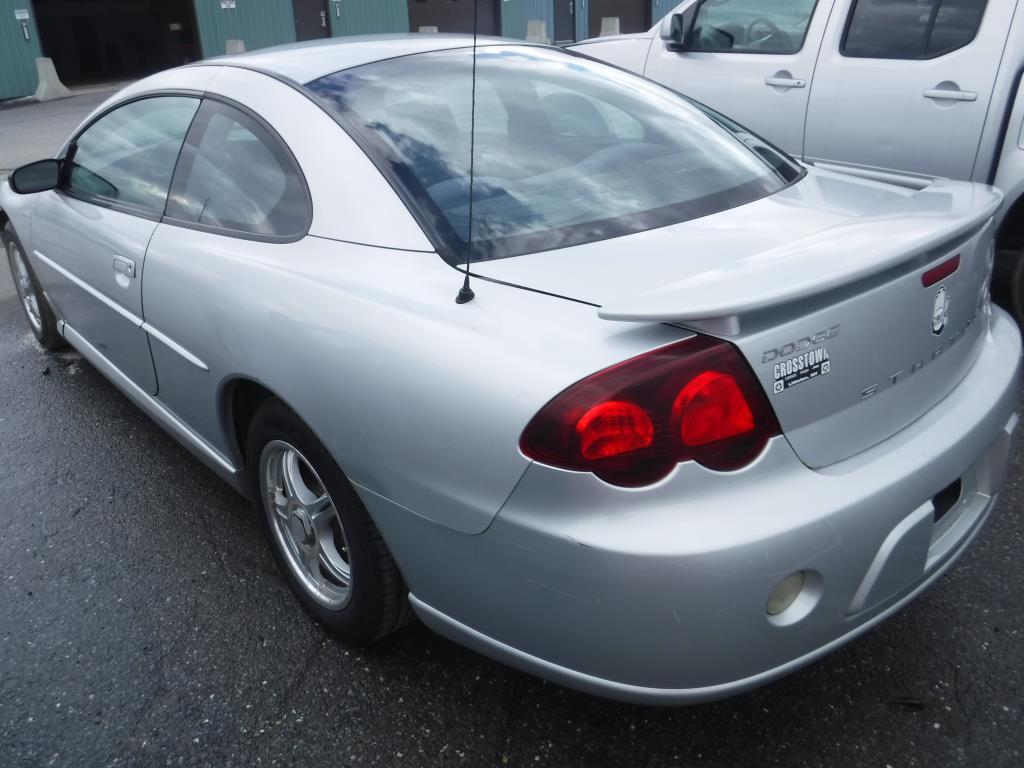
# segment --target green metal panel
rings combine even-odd
[[[651,0],[652,5],[651,12],[651,22],[652,26],[656,24],[662,19],[682,1],[680,0]]]
[[[587,39],[589,26],[589,0],[576,0],[576,14],[575,18],[576,34],[576,40],[579,41]]]
[[[42,55],[31,0],[0,0],[0,99],[16,98],[33,94],[36,90],[38,81],[35,60]],[[15,10],[27,10],[30,17],[23,29],[23,22],[15,18]],[[26,29],[29,39],[25,39]]]
[[[332,32],[333,36],[390,33],[402,33],[409,32],[408,0],[328,0]]]
[[[527,33],[527,22],[531,20],[542,20],[546,22],[547,36],[553,39],[554,29],[554,10],[552,0],[502,0],[501,5],[502,29],[502,35],[506,37],[519,38],[525,38]]]
[[[224,8],[221,0],[194,0],[202,50],[206,58],[226,53],[226,41],[230,39],[243,40],[247,51],[274,45],[292,42],[296,40],[292,0],[235,0],[233,8]]]

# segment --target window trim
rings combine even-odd
[[[927,52],[935,26],[935,15],[933,14],[926,28],[927,36],[924,46],[924,51],[923,55],[907,56],[872,56],[855,54],[847,52],[847,44],[854,17],[861,0],[852,0],[847,14],[839,47],[839,54],[845,58],[863,60],[892,61],[906,61],[910,62],[935,60],[959,51],[973,44],[976,40],[990,8],[989,0],[984,0],[985,6],[977,26],[970,40],[955,48],[929,55]],[[936,10],[940,9],[942,4],[946,0],[937,0]]]
[[[298,161],[288,144],[268,122],[249,108],[233,99],[217,94],[205,93],[196,115],[197,119],[205,101],[216,102],[237,110],[251,119],[266,131],[272,140],[278,145],[298,180],[304,199],[304,214],[303,224],[298,233],[291,235],[272,235],[256,233],[219,226],[197,223],[175,218],[167,215],[167,206],[171,192],[179,180],[179,174],[184,172],[180,165],[181,156],[187,146],[198,151],[198,143],[196,137],[196,119],[190,126],[176,164],[169,189],[168,196],[160,222],[171,226],[244,240],[278,244],[284,244],[297,242],[307,237],[312,226],[313,212],[312,198],[306,178]]]
[[[751,55],[786,56],[795,56],[801,53],[805,48],[811,27],[814,22],[821,0],[815,0],[809,19],[799,46],[795,51],[789,52],[762,51],[756,50],[715,49],[707,48],[696,49],[688,48],[677,53],[683,54],[730,54],[742,56]],[[697,14],[694,19],[694,30],[700,13],[700,8],[707,4],[707,0],[699,0]]]
[[[172,170],[171,185],[177,170],[177,163],[203,99],[203,92],[189,89],[157,89],[139,94],[135,94],[110,106],[94,116],[78,130],[65,145],[59,155],[61,163],[60,181],[55,191],[59,194],[89,204],[159,223],[163,217],[171,186],[168,187],[168,194],[164,201],[164,208],[158,213],[133,204],[121,202],[100,196],[76,193],[69,188],[71,169],[67,162],[70,156],[72,162],[79,138],[98,122],[118,109],[140,101],[157,98],[194,98],[199,104],[187,129]]]

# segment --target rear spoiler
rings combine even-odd
[[[622,298],[599,308],[598,314],[602,319],[633,322],[670,322],[720,335],[737,335],[740,331],[740,316],[796,302],[837,290],[903,266],[915,259],[924,264],[980,232],[1000,207],[1003,194],[993,187],[979,184],[938,180],[881,214],[862,218],[852,223],[835,226],[784,246],[757,253],[733,263],[643,293]]]

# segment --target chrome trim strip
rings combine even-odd
[[[192,364],[204,371],[208,372],[209,368],[204,362],[193,354],[147,322],[143,322],[141,328],[150,335],[175,352]]]
[[[244,483],[241,470],[215,448],[178,418],[160,402],[143,390],[122,372],[72,327],[65,322],[63,335],[79,353],[105,376],[142,410],[198,458],[236,489],[244,493]]]
[[[92,296],[136,326],[142,328],[143,320],[119,304],[37,250],[33,250],[34,255],[43,262]]]

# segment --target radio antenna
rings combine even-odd
[[[473,0],[473,40],[472,63],[471,110],[471,124],[470,147],[468,221],[468,236],[464,282],[456,298],[456,303],[461,305],[467,303],[475,298],[475,294],[470,285],[470,265],[474,251],[474,182],[475,140],[475,123],[476,113],[475,108],[476,90],[477,48],[478,22],[478,12],[479,0]]]

